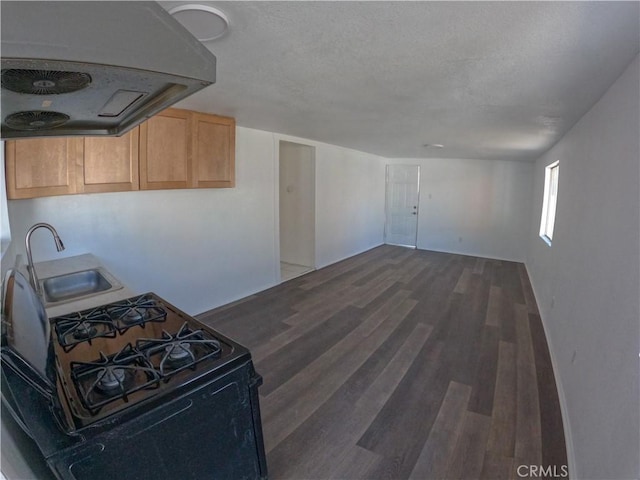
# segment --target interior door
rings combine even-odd
[[[417,232],[419,208],[419,181],[420,167],[416,165],[386,165],[386,211],[385,234],[385,243],[411,247],[415,248],[417,243]]]

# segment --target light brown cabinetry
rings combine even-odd
[[[7,193],[8,198],[17,199],[69,194],[76,193],[77,189],[76,175],[78,169],[82,166],[83,144],[82,139],[72,138],[53,138],[49,139],[29,139],[6,142],[6,171]]]
[[[140,189],[198,188],[222,188],[235,186],[235,119],[179,109],[167,109],[141,125],[140,166]]]
[[[193,113],[193,153],[194,187],[203,188],[227,188],[235,186],[235,120],[231,118],[197,113]]]
[[[48,138],[6,141],[6,177],[8,198],[15,199],[81,193],[115,192],[143,189],[218,188],[235,187],[235,119],[177,109],[167,109],[121,137]]]
[[[139,129],[136,128],[121,137],[90,137],[27,139],[6,142],[6,168],[7,196],[11,199],[18,199],[78,193],[91,193],[138,190],[138,161]]]
[[[191,133],[191,116],[188,110],[168,109],[150,119],[141,125],[140,160],[140,189],[161,189],[190,188],[192,184],[192,166],[190,142]]]
[[[78,192],[93,193],[139,190],[139,167],[138,163],[139,141],[139,128],[137,127],[121,137],[84,137],[84,161],[77,187]]]

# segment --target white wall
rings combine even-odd
[[[274,133],[238,127],[236,146],[236,189],[171,190],[61,196],[9,202],[13,254],[25,251],[22,244],[25,233],[32,224],[42,221],[50,223],[57,229],[67,248],[62,254],[56,252],[51,238],[44,230],[33,236],[34,262],[90,252],[98,256],[114,274],[136,292],[153,291],[191,314],[197,314],[272,286],[279,282],[278,213],[278,140],[282,139],[316,146],[317,180],[317,266],[332,263],[381,243],[384,193],[377,183],[382,164],[379,157],[325,144],[289,137],[285,138]],[[3,261],[3,268],[12,263]]]
[[[316,144],[316,263],[317,269],[367,250],[383,243],[384,225],[384,158],[364,153],[326,144]]]
[[[384,226],[384,186],[385,158],[341,147],[285,135],[276,135],[275,139],[315,147],[316,185],[315,237],[316,245],[316,268],[321,268],[370,249],[383,243]]]
[[[315,160],[315,147],[289,142],[279,142],[279,185],[280,261],[310,267],[315,267]]]
[[[517,261],[525,260],[530,211],[533,165],[526,163],[469,159],[393,159],[386,163],[420,165],[420,192],[417,248]]]
[[[573,470],[571,478],[608,479],[639,478],[640,424],[639,374],[638,361],[640,330],[640,224],[640,154],[639,137],[640,83],[638,57],[604,96],[565,137],[535,164],[535,199],[531,216],[527,265],[545,326],[559,386]],[[556,160],[560,161],[557,214],[553,242],[549,248],[538,236],[542,203],[544,167]]]

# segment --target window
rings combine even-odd
[[[549,245],[551,245],[554,230],[556,210],[558,188],[559,160],[545,167],[545,178],[543,204],[540,229],[540,237]]]

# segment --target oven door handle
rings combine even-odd
[[[6,348],[1,351],[2,362],[8,365],[11,370],[17,374],[22,380],[37,391],[41,395],[47,399],[52,400],[54,395],[52,386],[42,378],[28,362],[24,361],[20,355],[13,352],[11,349]]]

